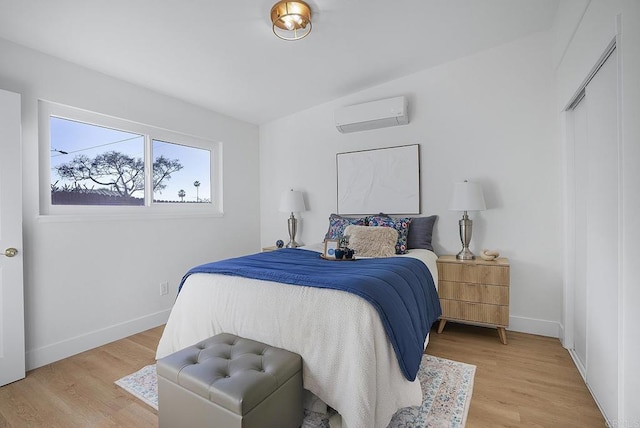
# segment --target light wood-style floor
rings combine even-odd
[[[569,354],[561,345],[558,339],[507,331],[508,345],[500,343],[496,329],[463,325],[448,322],[442,334],[431,332],[427,353],[437,356],[476,365],[473,394],[467,422],[468,428],[491,427],[605,427],[605,421],[582,379]]]
[[[500,344],[496,330],[448,323],[444,331],[440,336],[433,329],[427,350],[429,354],[476,365],[477,369],[467,427],[605,427],[604,420],[568,354],[555,339],[512,332],[508,332],[509,345]],[[154,362],[155,349],[162,332],[162,326],[28,372],[26,379],[0,388],[0,427],[148,427],[156,427],[158,422],[156,411],[114,385],[114,381]]]
[[[5,428],[39,427],[54,428],[94,427],[157,427],[158,421],[156,411],[115,385],[114,381],[141,368],[146,365],[155,363],[155,350],[164,327],[160,327],[123,339],[28,372],[26,378],[0,388],[0,427]]]

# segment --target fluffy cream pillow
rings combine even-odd
[[[396,243],[398,239],[398,232],[394,228],[379,226],[368,226],[348,225],[344,231],[344,235],[349,237],[349,248],[353,249],[357,257],[390,257],[396,255]]]

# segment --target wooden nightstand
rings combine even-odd
[[[509,323],[509,298],[510,266],[507,258],[499,258],[493,261],[486,261],[479,259],[465,261],[457,260],[455,256],[442,256],[437,259],[438,277],[438,292],[442,309],[438,333],[442,332],[448,320],[452,321],[497,327],[499,337],[503,344],[507,344],[507,338],[505,328]]]
[[[277,250],[280,249],[276,246],[267,246],[269,247],[264,247],[262,248],[262,252],[265,252]]]

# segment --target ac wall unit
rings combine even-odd
[[[337,130],[343,133],[354,132],[407,124],[409,124],[407,99],[403,96],[396,97],[355,105],[347,106],[336,110],[334,116]]]

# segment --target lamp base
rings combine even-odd
[[[300,246],[295,240],[289,242],[284,246],[287,248],[296,248]]]
[[[297,220],[294,216],[293,212],[292,212],[289,219],[288,220],[288,230],[290,238],[289,242],[284,246],[287,248],[295,248],[301,246],[295,240],[296,230],[297,232]]]
[[[472,226],[473,222],[468,216],[467,211],[464,211],[463,217],[459,221],[459,226],[460,238],[462,245],[462,250],[455,256],[459,260],[471,260],[476,259],[474,255],[469,249],[469,245],[471,240],[472,232]]]
[[[461,260],[473,260],[475,259],[475,255],[467,248],[463,248],[456,256],[456,259]]]

